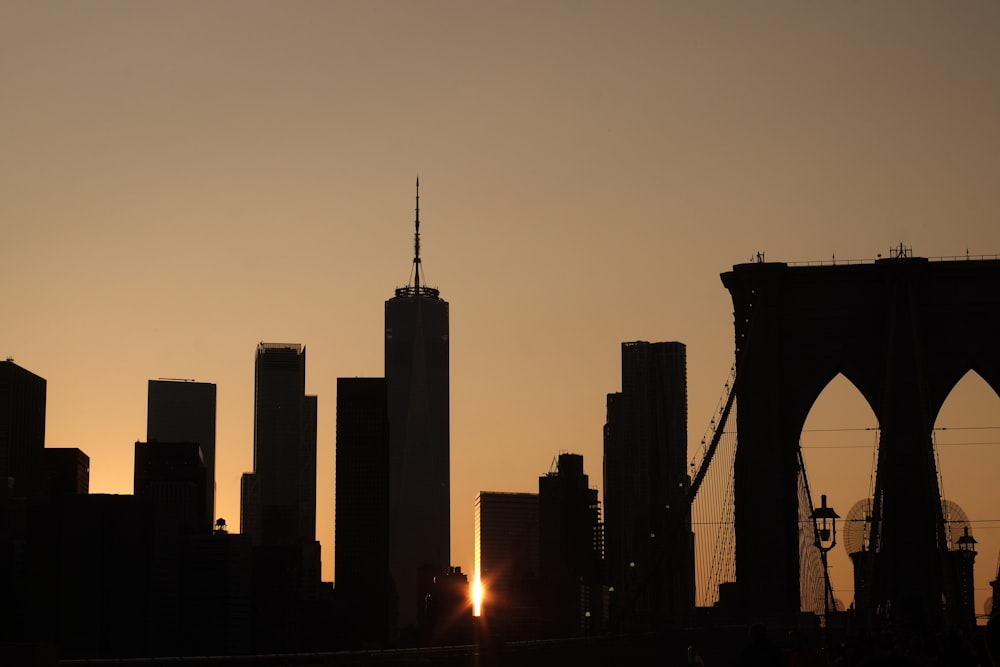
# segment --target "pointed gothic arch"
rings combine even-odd
[[[1000,388],[1000,260],[930,261],[924,258],[895,257],[864,264],[792,267],[781,263],[739,264],[721,278],[733,297],[737,360],[738,445],[734,475],[737,587],[745,610],[790,619],[799,607],[796,501],[797,442],[810,406],[837,371],[849,378],[873,408],[881,427],[873,536],[879,554],[873,567],[870,614],[882,614],[891,608],[897,621],[927,625],[937,624],[945,578],[938,549],[940,521],[927,521],[941,514],[931,435],[934,419],[952,387],[968,368],[975,368],[993,388]]]
[[[841,517],[838,529],[838,544],[829,554],[830,575],[835,597],[849,605],[854,597],[854,575],[852,562],[844,545],[845,518],[848,511],[857,501],[871,497],[874,474],[874,456],[877,450],[878,424],[874,410],[862,393],[843,373],[837,373],[823,389],[812,405],[804,424],[800,440],[807,475],[814,501],[821,495],[827,495],[829,504],[837,510]]]
[[[976,521],[980,519],[993,519],[996,514],[996,499],[974,491],[995,484],[995,463],[1000,447],[1000,395],[977,370],[970,368],[950,390],[939,411],[934,426],[942,486],[942,495],[965,510],[972,522],[971,531],[976,541],[975,598],[973,609],[981,611],[992,596],[990,581],[997,578],[996,561],[1000,546],[1000,531],[994,523]],[[953,540],[960,536],[958,528],[952,526],[948,536]],[[959,475],[963,476],[960,484],[953,481]]]

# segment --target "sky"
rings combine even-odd
[[[307,348],[307,392],[319,396],[317,535],[323,546],[323,579],[333,580],[336,377],[383,375],[383,303],[410,278],[415,178],[420,175],[424,278],[451,304],[451,409],[452,563],[473,570],[473,501],[478,491],[533,491],[560,451],[581,453],[593,487],[600,489],[605,394],[620,390],[620,343],[635,340],[687,343],[691,455],[712,417],[733,360],[732,302],[718,275],[762,252],[770,262],[870,260],[902,243],[920,257],[1000,254],[1000,5],[990,1],[773,2],[381,1],[0,1],[0,353],[48,380],[47,446],[81,447],[91,458],[91,492],[132,493],[133,442],[145,439],[146,381],[163,376],[217,383],[217,514],[238,529],[240,474],[252,469],[253,357],[258,341],[301,343]],[[1000,420],[1000,401],[976,375],[962,381],[938,420],[956,446],[940,447],[943,489],[971,518],[979,542],[977,607],[981,609],[996,569],[1000,538],[994,471],[1000,458],[999,433]],[[807,422],[803,438],[811,486],[843,515],[869,488],[873,441],[871,412],[850,385],[835,379]],[[834,588],[850,588],[849,566],[834,563]]]

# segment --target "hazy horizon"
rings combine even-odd
[[[259,341],[301,343],[307,347],[306,391],[319,402],[317,535],[323,545],[323,579],[332,581],[336,377],[382,376],[384,301],[408,280],[412,256],[414,178],[421,177],[422,256],[426,279],[450,303],[452,562],[472,572],[473,499],[479,491],[533,491],[560,450],[582,454],[591,485],[600,489],[605,396],[620,389],[620,343],[633,340],[685,342],[688,356],[689,457],[713,415],[733,358],[732,303],[718,275],[762,252],[770,262],[871,260],[902,243],[920,257],[1000,254],[1000,86],[1000,6],[987,2],[802,3],[521,1],[484,5],[455,2],[95,2],[10,2],[0,3],[0,216],[4,221],[0,274],[5,306],[0,353],[48,380],[47,446],[79,447],[91,457],[91,491],[131,494],[133,442],[145,439],[147,381],[165,376],[217,384],[216,514],[238,528],[240,474],[252,469],[253,355]],[[811,413],[803,439],[814,496],[824,492],[842,515],[866,492],[874,437],[867,431],[817,433],[816,428],[870,429],[874,418],[857,392],[838,379]],[[979,544],[976,611],[981,611],[1000,548],[993,479],[998,443],[951,431],[959,445],[941,448],[943,492],[967,511]],[[1000,399],[973,376],[947,402],[937,425],[958,428],[999,426]],[[844,559],[832,572],[837,589],[851,586]]]

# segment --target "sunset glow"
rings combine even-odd
[[[186,377],[217,385],[215,515],[239,531],[241,474],[253,469],[254,350],[260,341],[302,343],[309,351],[305,393],[317,396],[316,537],[322,546],[322,579],[333,582],[337,377],[381,377],[385,363],[385,300],[407,282],[413,256],[414,178],[419,172],[422,277],[449,302],[451,562],[468,572],[474,561],[473,499],[482,490],[533,493],[559,450],[580,452],[603,501],[602,456],[607,394],[621,390],[621,342],[638,340],[686,342],[689,457],[712,419],[734,358],[733,305],[719,275],[760,252],[771,262],[871,260],[901,242],[922,257],[1000,254],[1000,85],[1000,2],[953,4],[918,0],[859,3],[526,1],[498,3],[313,2],[1,2],[0,217],[0,278],[4,299],[0,354],[47,380],[46,446],[77,447],[89,455],[91,493],[131,494],[134,442],[145,438],[148,380]],[[976,609],[987,603],[1000,544],[995,471],[1000,463],[995,431],[980,439],[972,429],[1000,426],[996,391],[970,375],[939,415],[942,489],[971,517],[978,545]],[[811,486],[841,512],[869,495],[875,435],[871,408],[843,378],[833,381],[810,412],[802,443]],[[838,547],[831,555],[834,592],[849,605],[853,584],[849,560]],[[477,615],[486,594],[476,568],[471,595]]]

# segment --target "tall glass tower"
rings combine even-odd
[[[439,290],[423,285],[420,251],[419,178],[417,184],[414,254],[411,276],[406,287],[396,288],[394,296],[385,302],[385,372],[387,407],[389,423],[389,563],[398,601],[398,624],[402,630],[421,621],[422,601],[436,575],[446,573],[450,564],[449,399],[449,304],[439,297]]]
[[[686,347],[682,342],[623,342],[622,347],[622,392],[608,395],[604,440],[605,560],[610,584],[616,590],[611,602],[612,621],[619,629],[644,630],[662,626],[664,622],[689,619],[694,611],[694,572],[690,506],[686,501],[689,482],[687,471],[687,408]]]
[[[254,444],[254,469],[259,487],[260,542],[264,544],[293,544],[310,543],[315,540],[316,464],[316,396],[305,396],[305,349],[303,345],[267,343],[262,342],[257,347],[255,379]]]
[[[393,637],[396,612],[389,593],[388,554],[388,475],[388,422],[386,412],[385,378],[337,378],[335,545],[335,577],[337,592],[352,611],[345,623],[355,646],[384,644]]]

